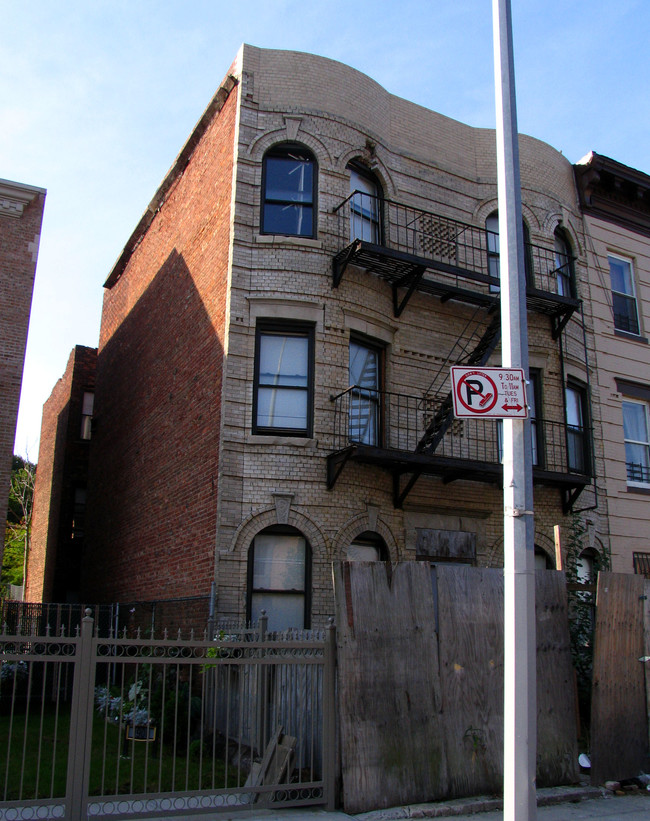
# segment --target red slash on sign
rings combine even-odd
[[[454,414],[458,418],[484,417],[499,418],[527,418],[528,412],[525,391],[525,381],[523,369],[479,368],[454,366],[451,368]]]

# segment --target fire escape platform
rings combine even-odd
[[[411,477],[406,491],[399,500],[396,492],[396,506],[400,507],[405,497],[419,476],[434,476],[446,483],[459,480],[482,482],[488,484],[501,485],[503,472],[501,463],[445,456],[436,454],[415,453],[355,443],[351,443],[348,447],[327,455],[327,481],[328,489],[332,489],[345,465],[349,462],[370,465],[383,468],[392,473],[395,483],[399,482],[400,477],[407,475]],[[572,492],[578,495],[591,481],[591,477],[585,474],[550,471],[538,466],[533,466],[533,484],[555,487],[568,493]]]
[[[410,289],[405,302],[414,290],[435,296],[444,301],[453,300],[464,303],[490,308],[498,306],[500,299],[497,280],[485,274],[458,265],[357,239],[333,257],[333,285],[338,287],[348,267],[353,266],[363,269],[388,282],[394,291],[398,288]],[[554,336],[580,307],[580,300],[537,288],[529,284],[527,288],[527,305],[530,310],[550,316],[554,323]],[[461,279],[466,285],[456,284]],[[439,275],[435,278],[431,276],[431,272]]]

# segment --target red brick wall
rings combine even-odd
[[[45,192],[39,189],[30,189],[34,195],[32,201],[25,203],[22,212],[17,208],[13,208],[10,197],[0,205],[0,515],[6,519],[12,459],[28,329],[39,239],[45,201]],[[0,563],[4,546],[0,544]]]
[[[74,516],[75,488],[86,486],[89,452],[92,442],[81,438],[82,401],[84,392],[94,391],[97,350],[77,345],[70,355],[65,373],[55,386],[43,409],[38,463],[35,488],[30,551],[28,559],[26,601],[57,601],[76,600],[79,589],[82,540],[72,538],[72,523]]]
[[[166,598],[208,593],[214,572],[220,407],[230,232],[230,213],[237,98],[236,88],[206,130],[181,177],[177,180],[117,282],[105,293],[98,360],[95,414],[87,520],[88,550],[84,571],[84,596],[95,601]]]

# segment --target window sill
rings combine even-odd
[[[306,237],[285,235],[273,235],[259,234],[254,237],[255,243],[277,246],[290,245],[320,250],[324,247],[321,240]]]
[[[635,485],[627,484],[627,493],[637,493],[643,495],[650,495],[650,485]]]
[[[618,329],[613,329],[616,336],[632,341],[641,342],[639,343],[648,344],[648,338],[642,336]]]
[[[249,434],[246,440],[246,444],[251,445],[293,446],[305,448],[317,446],[318,440],[314,438],[307,437],[275,435],[271,434],[267,435],[261,434]]]

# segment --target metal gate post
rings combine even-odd
[[[90,754],[92,731],[92,718],[94,687],[93,644],[93,629],[94,621],[91,615],[91,610],[87,608],[81,626],[75,668],[72,697],[66,793],[66,817],[77,820],[85,817],[84,806],[88,796],[90,764]]]
[[[326,631],[326,639],[324,653],[323,688],[323,781],[325,793],[326,807],[327,811],[334,811],[336,804],[337,763],[336,726],[336,629],[333,618],[330,618]]]

